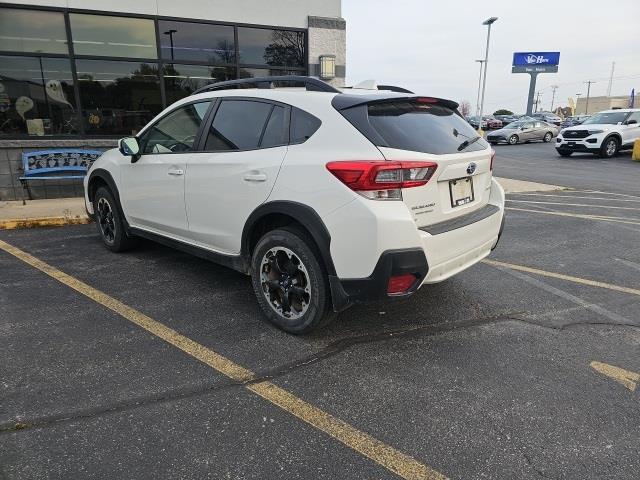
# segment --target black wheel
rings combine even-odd
[[[120,252],[131,248],[136,245],[137,238],[127,235],[124,222],[116,201],[113,195],[107,187],[99,187],[96,192],[93,200],[94,206],[95,219],[98,231],[106,247],[113,252]]]
[[[600,156],[606,158],[611,158],[615,156],[618,152],[619,148],[619,143],[616,137],[608,137],[603,143],[600,150]]]
[[[513,145],[517,144],[519,140],[518,136],[514,134],[515,135],[511,135],[508,140],[509,145]]]
[[[544,143],[548,143],[552,140],[553,136],[552,132],[548,132],[544,135],[543,140]]]
[[[567,157],[571,156],[573,152],[569,151],[566,151],[558,150],[558,154],[563,157]]]
[[[330,296],[327,275],[315,250],[315,246],[304,233],[295,229],[283,228],[269,232],[260,239],[254,250],[252,258],[252,284],[260,307],[269,321],[279,328],[293,334],[304,334],[316,329],[333,318],[333,314],[330,310]]]

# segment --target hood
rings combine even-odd
[[[508,135],[516,132],[520,130],[518,129],[501,128],[487,133],[487,136],[500,135],[508,136]]]
[[[607,131],[615,127],[615,125],[609,124],[581,124],[579,125],[575,125],[565,128],[564,130],[572,131],[577,130],[600,130]]]

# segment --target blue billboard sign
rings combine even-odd
[[[513,66],[557,66],[559,63],[560,52],[515,52],[513,56]]]

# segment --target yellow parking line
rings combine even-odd
[[[408,480],[445,480],[445,476],[424,464],[326,412],[308,403],[291,393],[270,382],[263,381],[254,383],[246,383],[245,388],[330,436],[401,477]],[[8,253],[109,309],[194,358],[204,363],[220,373],[238,382],[247,382],[255,378],[255,373],[185,336],[133,308],[13,246],[0,239],[0,248]]]
[[[538,201],[523,200],[507,199],[507,202],[516,203],[525,203],[547,205],[553,205],[572,206],[581,207],[604,208],[620,210],[640,210],[640,207],[626,207],[620,206],[600,205],[588,204],[570,203],[560,202]]]
[[[502,267],[539,275],[563,280],[584,285],[606,289],[630,294],[640,296],[640,289],[620,286],[608,283],[562,274],[510,263],[486,259],[482,262],[497,267]]]
[[[593,360],[590,365],[593,369],[613,379],[624,386],[632,392],[637,388],[637,383],[640,379],[640,374],[611,365]]]
[[[513,207],[505,207],[506,210],[518,211],[551,215],[558,216],[579,218],[593,220],[598,220],[608,222],[620,223],[636,225],[640,225],[640,219],[637,221],[632,221],[623,217],[613,217],[598,215],[576,214],[566,212],[550,211],[546,211]]]

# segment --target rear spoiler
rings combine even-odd
[[[339,111],[366,104],[371,104],[392,102],[405,101],[427,104],[431,104],[441,106],[455,111],[459,105],[457,102],[441,98],[412,95],[400,95],[396,94],[387,96],[383,96],[379,94],[365,95],[357,95],[344,94],[334,96],[332,100],[332,106]]]

